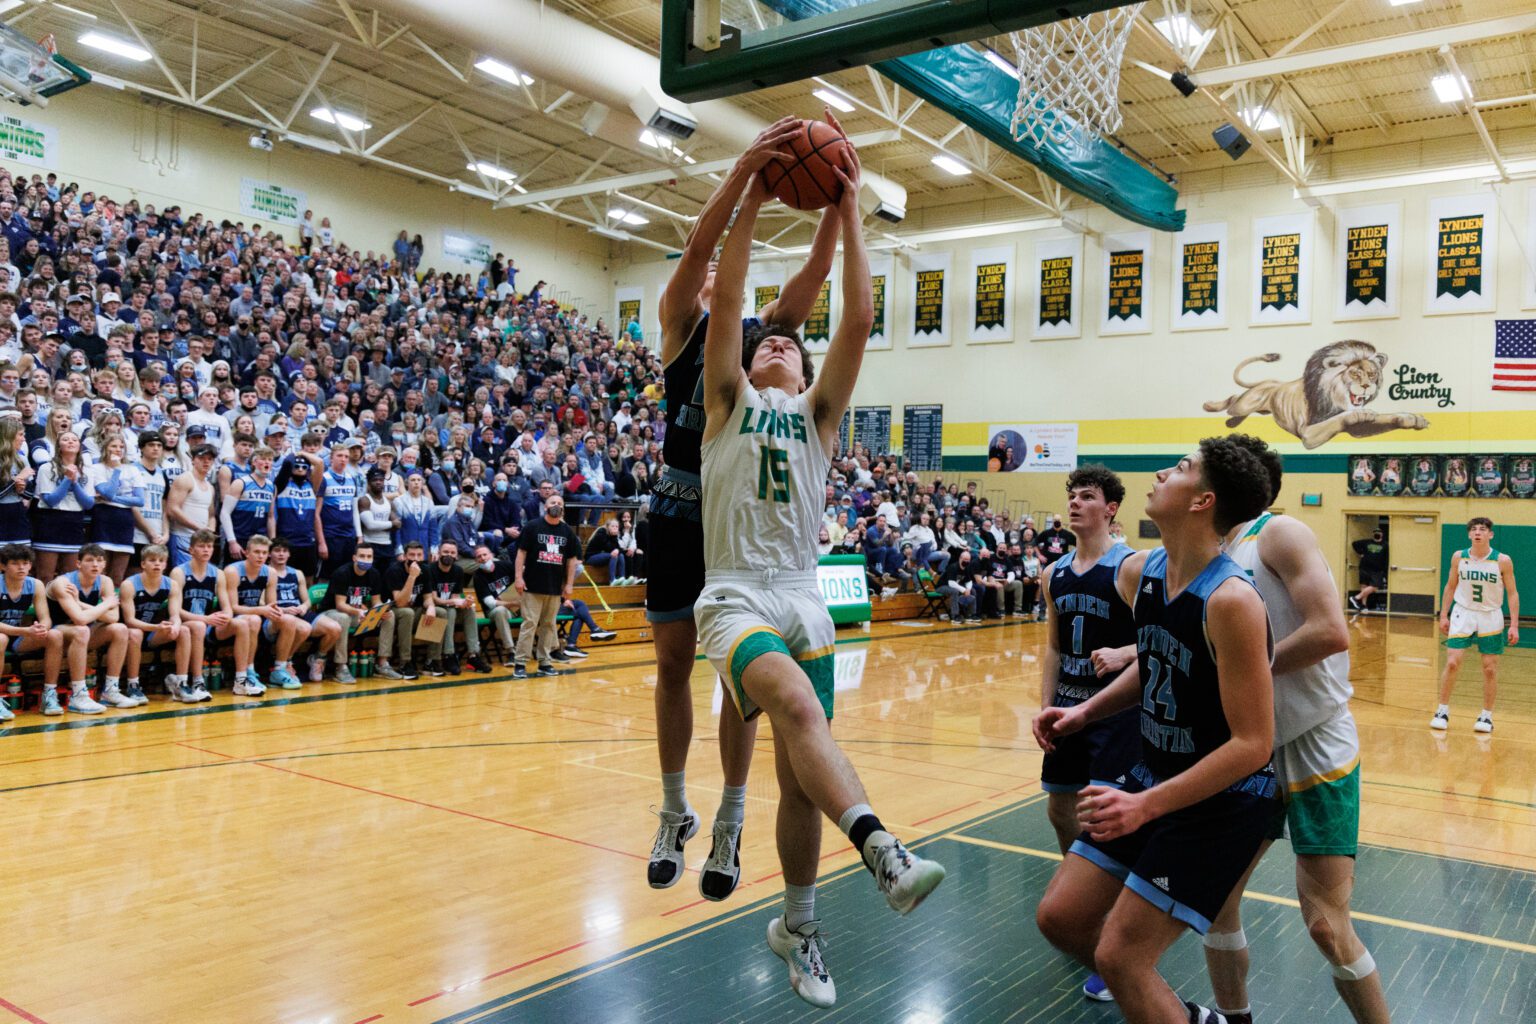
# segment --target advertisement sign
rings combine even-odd
[[[1045,472],[1068,473],[1077,467],[1078,423],[1045,423],[1017,425],[995,425],[989,428],[988,472]]]
[[[833,621],[840,624],[868,621],[873,617],[866,575],[866,563],[863,555],[825,555],[820,558],[817,570],[818,584]]]

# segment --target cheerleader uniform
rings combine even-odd
[[[36,492],[40,499],[35,512],[33,545],[36,550],[65,554],[77,553],[85,538],[85,512],[95,504],[94,496],[86,488],[87,469],[82,466],[79,479],[58,476],[51,459],[42,465],[36,478]]]
[[[30,520],[23,499],[22,489],[17,487],[13,480],[0,490],[0,544],[9,544],[13,543],[30,544],[32,540],[32,532]]]
[[[133,554],[136,526],[131,509],[144,506],[144,479],[138,468],[130,464],[124,464],[114,469],[101,463],[90,467],[87,473],[89,484],[96,497],[92,513],[91,533],[93,541],[110,552]]]

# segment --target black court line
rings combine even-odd
[[[509,672],[440,682],[421,683],[293,697],[275,697],[267,699],[168,709],[107,718],[68,718],[58,721],[0,729],[0,738],[68,730],[112,727],[142,722],[290,706],[501,683],[515,679]],[[640,660],[560,669],[560,677],[585,676],[625,669],[654,665],[654,658]],[[926,630],[894,634],[849,637],[836,640],[837,645],[866,643],[926,636],[932,631]],[[1010,622],[995,622],[947,629],[946,634],[992,629],[1019,624]],[[552,677],[529,676],[529,682]],[[695,662],[708,660],[702,655],[698,655]]]

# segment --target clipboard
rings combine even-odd
[[[352,631],[352,635],[358,635],[373,631],[379,628],[391,605],[382,603],[369,609],[355,624]]]

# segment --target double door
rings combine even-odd
[[[1440,533],[1438,515],[1419,513],[1361,514],[1353,512],[1347,516],[1345,561],[1347,594],[1358,593],[1360,586],[1359,568],[1361,557],[1355,550],[1355,542],[1370,539],[1376,530],[1381,530],[1387,549],[1387,586],[1371,600],[1371,610],[1394,614],[1432,616],[1437,608],[1440,579]]]

